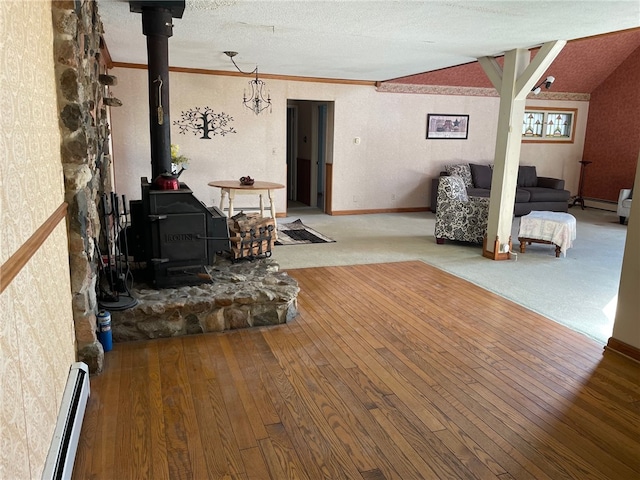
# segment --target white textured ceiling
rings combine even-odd
[[[173,36],[169,40],[169,64],[175,67],[236,71],[223,50],[239,51],[236,61],[242,69],[251,70],[258,64],[260,73],[323,78],[380,81],[471,62],[478,57],[496,55],[515,48],[528,48],[556,39],[571,40],[640,26],[640,0],[556,1],[517,0],[501,1],[303,1],[187,0],[183,18],[174,20]],[[99,10],[104,26],[104,36],[113,62],[147,64],[146,39],[142,32],[141,14],[130,12],[128,0],[98,0]]]

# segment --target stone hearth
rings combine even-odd
[[[279,270],[279,265],[271,259],[261,259],[250,262],[233,263],[225,259],[207,270],[213,282],[199,285],[157,290],[145,288],[134,288],[131,293],[139,301],[138,305],[128,310],[111,312],[113,340],[119,342],[167,337],[208,332],[218,332],[233,329],[282,324],[297,316],[297,296],[299,292],[297,281]]]

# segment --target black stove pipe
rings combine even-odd
[[[143,32],[147,37],[148,69],[149,101],[149,111],[151,151],[152,178],[156,179],[161,173],[171,172],[171,157],[170,148],[171,142],[169,100],[168,38],[172,35],[172,17],[170,11],[163,9],[153,9],[145,8],[142,12]]]
[[[141,0],[137,1],[131,0],[129,9],[134,12],[142,13],[143,34],[147,37],[149,108],[152,179],[157,178],[160,174],[171,171],[171,151],[169,76],[168,49],[168,40],[172,35],[172,17],[181,18],[185,5],[185,0],[155,1]]]

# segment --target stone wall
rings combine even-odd
[[[110,191],[109,178],[110,160],[108,138],[107,110],[102,101],[107,88],[99,83],[99,74],[107,72],[101,48],[102,25],[97,10],[97,2],[88,0],[64,1],[53,0],[52,5],[52,17],[54,28],[54,59],[57,81],[61,149],[65,186],[65,200],[69,204],[68,217],[69,255],[74,318],[78,359],[87,363],[94,374],[102,370],[104,352],[96,337],[96,316],[97,308],[96,289],[98,261],[94,242],[100,235],[99,198],[104,191]]]

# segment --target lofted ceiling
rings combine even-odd
[[[169,64],[174,67],[236,72],[223,50],[239,51],[236,61],[243,70],[252,70],[257,64],[262,74],[370,81],[382,81],[467,64],[482,56],[496,56],[516,48],[532,48],[555,39],[570,40],[640,27],[640,0],[488,1],[403,1],[354,1],[278,0],[274,1],[244,0],[187,0],[183,18],[174,20],[173,36],[169,40]],[[104,37],[112,59],[118,63],[147,64],[146,39],[142,32],[141,14],[130,12],[127,0],[97,0],[104,27]],[[588,80],[584,72],[599,67],[601,61],[610,61],[598,55],[594,58],[585,57],[586,64],[572,67]],[[580,90],[594,88],[586,84]]]
[[[540,78],[545,78],[550,75],[556,78],[552,88],[553,92],[591,93],[634,51],[640,47],[640,29],[633,29],[615,33],[587,38],[568,42],[549,68]],[[415,75],[390,81],[394,83],[491,88],[492,84],[477,61],[468,64]],[[537,53],[538,49],[532,49],[532,58]],[[500,57],[497,62],[502,63]]]

